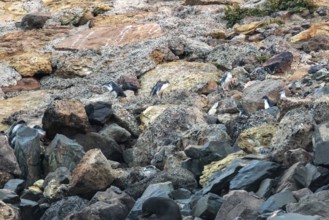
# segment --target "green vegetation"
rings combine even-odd
[[[238,4],[234,4],[231,6],[227,6],[225,9],[225,14],[223,18],[228,21],[227,26],[231,27],[236,23],[243,19],[244,17],[249,16],[253,16],[260,17],[269,15],[275,12],[283,10],[287,10],[291,12],[300,12],[305,9],[313,10],[315,7],[313,0],[266,0],[262,8],[243,8]]]

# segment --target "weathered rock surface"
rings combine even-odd
[[[2,201],[0,201],[0,207],[1,211],[0,216],[1,219],[15,220],[20,218],[20,216],[19,209],[14,207],[7,204]]]
[[[293,203],[297,201],[294,197],[292,193],[289,191],[285,191],[280,193],[275,194],[267,199],[261,207],[259,211],[261,214],[274,211],[282,208],[286,205],[290,203]]]
[[[199,217],[205,219],[215,219],[217,213],[219,209],[223,203],[223,198],[217,195],[212,193],[209,193],[199,199],[195,206],[193,208],[193,216]]]

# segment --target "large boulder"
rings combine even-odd
[[[114,179],[112,172],[111,164],[107,160],[106,158],[99,149],[92,149],[87,152],[72,172],[72,178],[70,184],[70,193],[74,195],[80,195],[88,198],[93,195],[98,191],[106,189],[110,186]]]
[[[329,163],[327,159],[326,158],[327,152],[328,154],[329,144],[329,134],[328,136],[329,128],[328,130],[329,122],[316,126],[315,131],[313,135],[313,139],[314,157],[314,163],[318,165],[328,165]]]
[[[21,219],[20,218],[20,213],[19,209],[14,207],[7,204],[2,201],[0,201],[0,211],[1,209],[0,215],[0,219],[13,220]]]
[[[89,125],[88,118],[84,106],[80,101],[74,100],[56,100],[50,104],[46,110],[42,119],[43,128],[46,132],[48,137],[52,139],[57,134],[62,134],[66,136],[71,137],[78,133],[85,133]]]

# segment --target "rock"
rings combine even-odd
[[[30,77],[34,76],[38,74],[52,74],[51,58],[49,54],[43,54],[35,52],[29,52],[31,53],[26,53],[12,57],[9,59],[9,63],[11,67],[12,67],[24,77]]]
[[[242,104],[244,109],[248,112],[254,112],[260,109],[264,109],[264,102],[262,99],[263,96],[268,96],[270,100],[274,102],[275,104],[279,99],[279,92],[280,88],[284,85],[283,81],[279,80],[274,80],[270,79],[259,82],[260,83],[255,83],[243,90],[244,96],[241,101]]]
[[[157,38],[162,36],[162,30],[159,24],[153,23],[146,23],[144,24],[125,24],[116,26],[106,27],[94,27],[90,29],[83,30],[78,33],[74,30],[69,34],[72,35],[53,47],[58,50],[71,50],[94,49],[98,49],[104,46],[106,47],[111,46],[122,46],[127,44],[136,43],[148,40],[153,38]],[[76,41],[76,35],[81,36],[79,41]],[[121,36],[120,33],[125,33]]]
[[[300,162],[304,164],[311,163],[313,162],[313,154],[302,149],[298,148],[299,149],[288,150],[288,151],[284,153],[284,157],[283,164],[288,167],[298,162]]]
[[[118,143],[123,143],[131,139],[131,133],[117,124],[116,123],[112,123],[100,131],[100,134],[107,138],[109,138],[113,139]]]
[[[219,209],[223,203],[223,198],[217,195],[212,193],[209,193],[202,197],[201,197],[193,208],[193,216],[199,217],[205,219],[215,219],[217,213]]]
[[[49,170],[50,172],[54,172],[57,168],[61,167],[65,167],[70,171],[72,171],[76,166],[84,155],[85,153],[82,146],[70,139],[69,139],[63,135],[59,134],[57,134],[50,144],[48,148],[46,150],[46,158],[48,158],[48,162]]]
[[[154,106],[150,106],[142,112],[140,116],[141,124],[141,128],[144,130],[155,121],[157,117],[163,113],[163,112],[169,108],[175,107],[172,105],[156,105]]]
[[[261,199],[256,197],[251,193],[249,193],[243,190],[235,190],[231,191],[223,197],[224,201],[219,210],[216,216],[215,220],[227,220],[236,219],[234,218],[240,217],[244,219],[256,219],[258,215],[258,210],[261,206],[264,201]]]
[[[269,72],[273,74],[281,73],[285,73],[285,72],[290,70],[291,69],[291,65],[293,61],[293,54],[290,52],[283,52],[281,53],[276,55],[267,60],[264,64],[263,62],[263,67]]]
[[[0,135],[0,188],[2,188],[5,183],[10,179],[12,179],[14,175],[18,176],[21,175],[21,171],[13,149],[9,146],[8,139],[5,135]]]
[[[279,209],[283,208],[286,204],[297,202],[292,193],[293,192],[288,191],[284,191],[273,195],[267,199],[263,205],[261,206],[259,210],[260,214],[263,214],[268,212],[272,212]]]
[[[169,197],[175,200],[178,200],[187,199],[191,197],[191,191],[187,189],[183,188],[179,188],[177,189],[172,191],[169,195]]]
[[[241,132],[237,140],[236,139],[236,143],[240,149],[244,150],[247,153],[254,153],[254,154],[258,151],[255,149],[263,147],[268,148],[270,145],[273,136],[277,129],[275,125],[269,124],[264,124],[259,126],[258,126],[247,129]]]
[[[312,216],[308,215],[304,215],[296,213],[287,213],[285,214],[271,218],[269,219],[272,220],[320,220],[321,218],[320,216],[316,215]]]
[[[13,204],[20,202],[20,199],[18,195],[14,192],[8,189],[0,189],[0,200],[4,202],[4,203],[8,203]]]
[[[321,35],[326,35],[328,36],[329,34],[328,30],[329,22],[320,22],[314,24],[308,29],[292,37],[291,37],[290,41],[293,42],[297,42],[307,40],[313,37]]]
[[[239,160],[240,159],[235,159],[237,160],[232,161],[226,168],[213,174],[208,182],[208,183],[203,189],[203,194],[210,193],[208,192],[214,193],[218,195],[222,195],[222,192],[228,191],[229,185],[231,181],[238,173],[238,172],[243,166]]]
[[[290,98],[283,99],[285,100],[280,100],[278,104],[279,104],[280,111],[278,119],[281,120],[287,112],[293,109],[301,107],[309,107],[312,101],[311,99],[305,99],[289,97]]]
[[[92,103],[85,106],[85,110],[87,114],[88,118],[89,121],[91,125],[95,125],[102,126],[106,123],[112,118],[113,114],[112,105],[111,103],[101,102],[95,102],[97,103]]]
[[[306,215],[318,215],[322,217],[328,217],[329,209],[328,205],[327,207],[329,191],[328,190],[324,190],[310,195],[308,195],[302,198],[296,203],[292,203],[287,205],[286,208],[287,212],[291,212],[298,213]]]
[[[113,122],[118,124],[118,125],[122,127],[128,131],[134,136],[132,137],[138,137],[140,134],[140,129],[137,121],[135,117],[126,109],[122,106],[118,104],[115,104],[114,106],[113,104],[114,116]]]
[[[268,198],[272,192],[272,190],[275,184],[275,181],[272,179],[267,178],[265,179],[261,182],[261,183],[257,192],[256,191],[256,195],[262,198]]]
[[[264,22],[260,21],[255,21],[257,22],[252,22],[248,24],[238,25],[238,24],[234,26],[234,30],[239,33],[247,35],[247,34],[251,34],[260,26],[264,24]]]
[[[5,106],[7,107],[1,109],[0,116],[0,130],[5,130],[8,126],[9,125],[5,125],[1,122],[4,118],[8,117],[15,112],[19,112],[22,114],[28,112],[32,112],[41,118],[41,112],[46,106],[50,97],[49,93],[47,91],[43,90],[38,90],[40,91],[30,91],[29,93],[25,93],[14,97],[3,100],[0,100],[0,106]]]
[[[232,180],[230,183],[230,190],[241,189],[243,189],[247,191],[252,191],[256,192],[258,188],[260,183],[263,179],[273,177],[278,174],[279,168],[280,170],[280,165],[276,163],[267,161],[257,160],[252,160],[249,164],[240,169],[238,173]]]
[[[304,187],[309,187],[313,181],[321,176],[321,174],[320,174],[315,166],[311,164],[306,164],[306,166],[297,167],[296,171],[294,175],[294,178],[298,184]]]
[[[286,170],[283,175],[280,179],[277,185],[278,185],[276,191],[277,192],[290,191],[294,191],[299,189],[299,188],[294,177],[296,172],[298,168],[304,166],[299,162],[297,162]]]
[[[16,193],[16,194],[20,194],[23,190],[25,185],[25,181],[21,179],[11,179],[4,185],[4,189],[7,189],[12,191]]]
[[[77,196],[70,196],[56,202],[51,205],[42,216],[40,220],[57,219],[63,219],[67,216],[72,213],[78,212],[87,206],[88,202],[88,201]]]
[[[212,63],[221,68],[228,69],[232,69],[240,63],[245,63],[243,64],[250,63],[255,63],[257,62],[256,57],[261,55],[258,49],[255,45],[254,45],[250,43],[242,43],[238,45],[236,45],[226,44],[228,43],[217,46],[208,54],[206,61]]]
[[[214,174],[215,173],[222,170],[228,166],[233,160],[241,157],[244,156],[245,153],[243,151],[239,151],[234,153],[228,155],[228,156],[221,160],[213,162],[208,165],[204,166],[203,174],[200,178],[200,184],[204,186],[205,186],[210,183],[208,182],[210,179]]]
[[[25,30],[38,29],[43,28],[43,27],[48,19],[50,18],[50,16],[49,14],[35,13],[30,13],[32,14],[28,14],[23,17],[21,23],[21,28]]]
[[[328,163],[324,156],[325,155],[328,148],[329,141],[327,133],[329,124],[328,122],[316,126],[314,134],[312,139],[314,150],[314,163],[317,165],[328,165]]]
[[[111,166],[108,162],[106,158],[99,149],[92,149],[87,152],[72,172],[72,178],[70,184],[71,185],[70,190],[71,194],[81,195],[88,198],[90,195],[94,195],[97,191],[103,190],[110,186],[114,179]]]
[[[39,188],[39,191],[34,190],[36,189],[36,187],[35,186],[31,186],[31,187],[28,188],[30,189],[25,189],[21,195],[21,200],[27,200],[31,201],[36,202],[42,201],[44,199],[42,191]],[[31,190],[32,188],[33,190]]]
[[[85,152],[89,151],[91,149],[100,149],[104,155],[107,159],[120,162],[123,161],[122,152],[122,150],[120,146],[112,139],[104,136],[95,132],[90,132],[86,134],[79,134],[75,136],[75,140],[82,146],[83,146]]]
[[[244,1],[236,0],[185,0],[184,3],[184,5],[206,5],[211,4],[209,5],[218,4],[231,4],[238,3],[238,4],[243,2]]]
[[[0,215],[0,219],[12,220],[16,220],[20,218],[20,213],[19,209],[13,206],[8,205],[2,201],[0,201],[0,211],[1,209]]]
[[[181,167],[174,167],[176,168],[171,168],[167,170],[156,173],[156,174],[142,180],[137,181],[137,182],[132,184],[128,184],[127,188],[126,188],[125,192],[131,196],[136,199],[140,197],[147,187],[151,184],[164,183],[162,182],[170,181],[175,189],[184,187],[185,188],[191,190],[195,189],[197,186],[197,182],[195,179],[194,175],[189,171]]]
[[[311,138],[313,134],[314,126],[314,122],[312,113],[305,108],[301,107],[303,108],[294,109],[288,112],[282,119],[279,124],[279,128],[272,139],[271,145],[273,148],[273,156],[276,161],[284,161],[284,153],[288,151],[288,150],[300,148],[304,149],[307,151],[311,151]]]
[[[25,91],[36,90],[40,89],[40,85],[39,81],[33,78],[24,78],[20,80],[18,80],[16,85],[8,86],[9,87],[4,87],[1,89],[5,92]]]
[[[0,68],[2,71],[1,75],[0,76],[0,86],[1,88],[4,87],[12,86],[16,85],[17,81],[18,81],[22,78],[20,74],[17,72],[11,67],[6,63],[4,62],[0,62]]]
[[[40,208],[38,203],[30,200],[25,199],[21,199],[21,201],[18,205],[18,208],[21,210],[20,215],[22,219],[27,219],[36,220],[40,219],[43,214],[43,210],[41,209]]]
[[[62,134],[66,136],[71,137],[78,133],[85,133],[89,125],[87,115],[83,105],[80,101],[76,100],[57,100],[50,104],[44,113],[42,120],[43,128],[46,132],[47,136],[51,139],[57,134]]]
[[[314,192],[320,191],[325,189],[329,181],[328,177],[329,169],[326,168],[321,166],[318,166],[317,169],[320,174],[320,176],[315,179],[314,180],[311,184],[309,188]]]
[[[92,58],[88,57],[78,57],[78,55],[69,56],[69,57],[65,56],[65,58],[62,54],[58,53],[60,54],[54,54],[53,56],[56,61],[56,66],[57,68],[55,72],[56,74],[57,75],[63,78],[73,78],[78,76],[81,77],[85,77],[91,75],[96,67],[95,61]]]
[[[152,89],[158,80],[169,80],[169,86],[164,91],[164,95],[174,91],[179,91],[183,89],[190,92],[195,92],[202,88],[210,80],[219,81],[219,73],[214,65],[210,64],[201,63],[195,62],[187,62],[181,61],[179,62],[172,62],[159,65],[154,69],[144,74],[141,78],[141,89],[139,90],[139,94],[149,96]]]
[[[71,173],[69,169],[65,167],[59,167],[53,172],[49,172],[45,178],[43,185],[43,188],[45,188],[48,184],[49,183],[53,180],[58,183],[61,184],[69,184],[69,183],[71,179]]]
[[[192,107],[186,108],[181,106],[177,107],[174,107],[166,110],[159,116],[156,119],[139,137],[137,141],[132,150],[133,161],[125,161],[132,165],[145,165],[149,163],[153,158],[156,152],[159,152],[163,148],[168,145],[174,145],[178,148],[179,141],[181,140],[183,133],[187,131],[190,128],[192,128],[192,123],[195,124],[201,125],[206,123],[200,110]]]
[[[111,15],[103,15],[95,17],[91,20],[89,27],[102,27],[119,25],[133,23],[140,23],[143,19],[148,18],[153,16],[153,12],[135,12],[133,13],[126,13]]]
[[[311,38],[304,42],[299,43],[295,46],[298,48],[300,48],[307,53],[309,53],[313,51],[327,50],[329,49],[328,45],[329,41],[329,35],[319,35]]]
[[[173,191],[173,186],[171,182],[162,182],[164,183],[151,184],[147,187],[143,194],[136,202],[130,212],[128,216],[127,215],[127,220],[132,219],[134,219],[142,213],[142,205],[146,199],[153,197],[160,197],[169,198],[169,196],[168,196],[171,191]]]
[[[67,194],[69,187],[67,184],[61,184],[54,179],[51,179],[44,188],[43,194],[45,198],[52,200],[60,200],[64,198]]]
[[[298,202],[302,197],[309,195],[314,193],[308,188],[302,188],[302,189],[295,191],[292,192],[294,197],[295,197]]]
[[[22,172],[22,176],[26,181],[26,186],[29,186],[36,181],[41,178],[41,161],[40,156],[41,152],[40,139],[39,132],[35,129],[27,127],[23,127],[20,129],[18,129],[15,138],[16,139],[15,144],[15,155],[17,159],[19,165]]]

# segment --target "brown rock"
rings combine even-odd
[[[64,78],[70,78],[78,76],[81,77],[87,76],[93,73],[93,71],[96,65],[92,59],[91,58],[74,56],[67,57],[59,53],[59,54],[54,55],[53,57],[57,59],[58,64],[58,68],[55,73],[57,73],[55,74]]]
[[[118,25],[136,23],[141,22],[145,19],[154,15],[154,14],[149,12],[146,12],[142,13],[132,13],[113,15],[106,15],[98,16],[93,18],[90,23],[90,27],[105,27]]]
[[[0,202],[0,211],[1,209],[0,215],[0,219],[7,220],[16,220],[20,219],[20,211],[19,209],[14,207],[15,206],[10,206],[5,203],[1,201]]]
[[[75,194],[83,196],[88,197],[98,191],[104,190],[110,186],[114,179],[111,171],[112,169],[110,164],[102,153],[99,149],[92,149],[86,153],[74,170],[73,170],[70,190],[71,194],[75,195]]]
[[[136,75],[123,75],[118,79],[118,83],[122,85],[123,90],[126,90],[126,88],[133,87],[140,89],[140,83],[137,78]],[[133,91],[136,92],[138,91]]]
[[[85,133],[89,126],[88,118],[83,104],[77,100],[57,100],[50,104],[46,110],[42,120],[43,128],[46,132],[48,137],[52,139],[56,134],[63,134],[69,137],[71,137],[78,133]]]
[[[23,5],[24,3],[21,1],[1,1],[0,4],[0,19],[1,21],[16,20],[16,21],[20,19],[27,13],[24,8]]]
[[[202,88],[199,92],[199,93],[207,95],[212,92],[216,91],[216,90],[218,87],[218,85],[216,81],[211,80],[207,82]]]
[[[124,45],[132,43],[135,43],[162,36],[162,30],[159,24],[153,23],[149,23],[145,24],[127,24],[109,27],[95,27],[87,30],[79,31],[73,30],[68,38],[53,47],[57,49],[75,50],[86,49],[97,49],[101,47],[116,46]]]
[[[300,46],[296,46],[298,47],[302,47],[300,48],[307,53],[310,53],[311,51],[328,50],[329,50],[329,34],[327,35],[323,35],[315,36],[308,40],[304,42],[302,42]]]
[[[209,34],[212,38],[219,39],[226,39],[227,35],[226,37],[226,31],[222,29],[215,29],[217,30],[212,30]]]
[[[290,52],[283,52],[281,53],[276,55],[272,57],[264,63],[263,62],[263,67],[269,71],[273,74],[280,73],[285,73],[285,72],[290,70],[291,69],[291,65],[293,61],[293,54]]]
[[[50,12],[57,12],[65,9],[82,8],[86,8],[103,9],[103,11],[109,10],[111,9],[105,1],[101,0],[90,1],[88,0],[64,0],[60,1],[56,0],[43,0],[43,3],[46,8],[49,9]]]
[[[202,5],[219,4],[230,4],[230,5],[235,3],[239,3],[238,4],[245,2],[242,0],[185,0],[184,5]]]
[[[313,155],[310,153],[304,150],[305,149],[297,148],[299,149],[288,150],[288,151],[284,153],[284,157],[283,162],[285,166],[289,167],[298,162],[300,162],[304,165],[306,165],[308,163],[312,163],[313,161]]]
[[[40,85],[39,81],[33,78],[24,78],[18,81],[17,80],[17,85],[10,86],[6,87],[2,87],[2,91],[4,92],[8,92],[23,91],[38,90],[40,87]]]
[[[307,40],[316,36],[323,35],[328,36],[329,34],[329,22],[319,22],[321,23],[316,23],[314,24],[308,29],[292,37],[291,38],[291,42],[296,42],[303,41]]]

